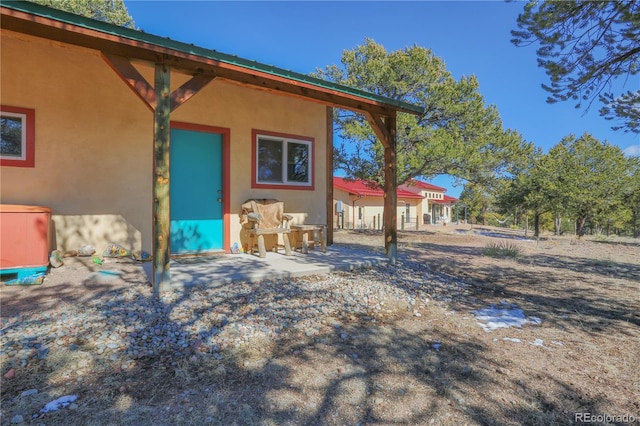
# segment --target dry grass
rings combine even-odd
[[[640,373],[637,366],[640,347],[640,246],[638,241],[578,241],[562,238],[520,244],[518,257],[490,257],[482,255],[487,245],[500,243],[496,239],[470,234],[457,235],[438,232],[400,233],[400,249],[414,260],[427,264],[432,271],[472,283],[470,292],[456,304],[432,303],[413,306],[392,297],[384,301],[384,309],[356,316],[346,312],[339,318],[329,318],[313,337],[293,328],[275,340],[259,334],[224,351],[221,361],[204,355],[186,356],[173,364],[157,359],[139,360],[127,367],[104,360],[99,362],[85,350],[62,351],[17,371],[16,379],[2,381],[2,426],[20,413],[28,425],[269,425],[516,424],[574,424],[575,413],[589,412],[594,415],[632,415],[640,419]],[[469,311],[503,300],[518,305],[529,315],[539,316],[543,323],[485,333]],[[381,234],[338,232],[335,240],[380,249]],[[66,394],[80,395],[75,407],[33,418],[48,401]],[[38,394],[21,397],[22,391],[38,388]],[[338,320],[342,325],[338,331],[332,324]],[[542,339],[543,347],[530,344]]]

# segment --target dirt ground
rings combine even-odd
[[[330,326],[314,337],[292,330],[276,340],[251,342],[223,359],[186,359],[166,366],[154,359],[126,371],[106,362],[83,374],[82,383],[88,404],[37,419],[24,418],[24,424],[82,424],[359,425],[486,424],[490,425],[607,424],[640,423],[640,240],[611,237],[584,238],[546,236],[535,242],[516,239],[522,232],[468,225],[399,233],[399,252],[410,260],[427,266],[431,273],[468,283],[466,293],[448,303],[434,301],[409,308],[400,301],[389,300],[386,310],[364,315],[343,314],[341,333],[336,333]],[[33,387],[57,387],[68,394],[79,386],[73,368],[81,362],[72,358],[24,368],[16,378],[2,381],[2,424],[11,424],[10,412],[34,410],[14,395]],[[541,323],[484,332],[471,312],[492,305],[517,306],[530,316],[538,317]],[[373,231],[336,231],[335,242],[381,250],[381,234]],[[487,249],[505,241],[518,257],[489,257]],[[3,301],[3,316],[20,306],[6,307]],[[24,301],[32,304],[52,302],[46,299]]]
[[[0,314],[0,318],[9,318],[15,315],[54,309],[59,306],[66,304],[82,304],[93,299],[98,295],[118,290],[133,284],[148,283],[147,277],[142,270],[140,264],[130,259],[105,258],[102,265],[94,264],[91,257],[70,257],[64,259],[64,266],[57,269],[51,268],[45,279],[45,284],[32,286],[26,292],[24,286],[15,285],[7,286],[3,284],[1,288],[2,300]],[[107,276],[100,271],[109,270],[116,270],[121,273],[116,276]]]

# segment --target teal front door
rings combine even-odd
[[[171,222],[170,243],[171,253],[180,254],[211,252],[223,250],[223,201],[222,138],[220,134],[173,128],[170,134],[170,194]]]

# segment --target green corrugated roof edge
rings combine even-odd
[[[233,55],[228,54],[159,36],[74,14],[27,1],[12,1],[0,0],[0,5],[7,8],[79,26],[109,34],[176,50],[182,52],[255,70],[296,81],[302,82],[356,96],[418,113],[419,114],[424,111],[422,107],[375,94],[351,87],[334,83],[307,75],[246,59]]]

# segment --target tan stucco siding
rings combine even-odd
[[[1,60],[2,74],[0,92],[2,104],[36,109],[36,155],[35,168],[1,167],[1,203],[45,205],[53,209],[58,249],[70,250],[88,242],[100,250],[111,240],[133,249],[151,250],[152,228],[152,209],[153,114],[104,61],[98,52],[51,42],[2,30]],[[285,202],[287,212],[294,213],[296,223],[326,223],[326,106],[244,87],[215,79],[200,92],[173,112],[171,120],[229,129],[229,206],[230,244],[239,240],[240,229],[238,213],[241,203],[248,198],[276,198]],[[253,128],[314,138],[314,191],[251,188],[251,132]],[[135,64],[148,81],[153,84],[152,67]],[[190,77],[173,72],[171,76],[173,89]]]
[[[348,229],[352,228],[352,207],[351,205],[352,199],[346,191],[334,187],[333,192],[333,212],[334,218],[333,222],[335,228]],[[342,209],[341,216],[338,211],[338,202],[341,202],[340,206]]]
[[[108,67],[96,52],[2,31],[0,100],[2,104],[35,109],[35,168],[1,167],[1,203],[44,205],[52,208],[56,231],[55,244],[65,250],[72,250],[83,244],[93,244],[99,251],[111,240],[135,249],[150,246],[143,236],[151,234],[151,159],[152,141],[148,138],[152,128],[152,115]]]
[[[384,198],[372,196],[359,197],[350,195],[345,191],[338,188],[334,188],[334,223],[338,224],[337,219],[336,206],[337,200],[342,202],[344,222],[344,228],[349,229],[382,229],[383,216],[384,210]],[[405,229],[415,229],[415,220],[420,211],[420,199],[406,198],[398,198],[396,214],[397,214],[397,225],[398,229],[402,229],[402,216],[405,215]],[[410,210],[411,220],[406,220],[406,204],[410,204]]]

